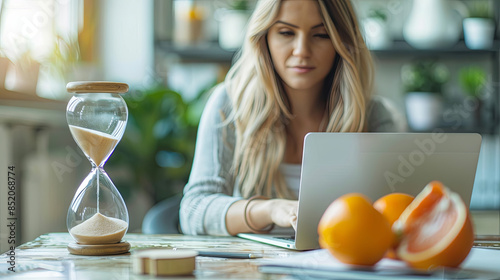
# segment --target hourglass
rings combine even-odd
[[[104,170],[103,166],[122,137],[127,123],[128,111],[125,100],[118,94],[128,92],[128,85],[123,83],[103,82],[69,82],[66,90],[76,94],[68,101],[66,116],[70,131],[75,141],[91,163],[91,171],[78,188],[68,210],[67,219],[67,229],[75,241],[67,246],[71,254],[86,255],[105,255],[129,252],[130,244],[122,239],[128,228],[129,221],[128,212],[124,200]]]

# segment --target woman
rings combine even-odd
[[[370,98],[372,79],[372,60],[362,38],[350,0],[263,0],[258,3],[250,20],[241,56],[230,70],[223,85],[216,88],[206,106],[200,123],[193,168],[181,202],[180,217],[182,231],[186,234],[234,235],[241,232],[269,232],[274,225],[289,228],[295,226],[300,169],[304,136],[309,132],[344,132],[389,131],[394,129],[392,118],[382,104]]]

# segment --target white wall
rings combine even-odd
[[[7,170],[8,166],[12,164],[11,140],[9,130],[5,124],[0,123],[0,149],[1,153],[0,160],[0,178],[0,220],[2,221],[1,226],[4,227],[6,226],[5,221],[6,223],[8,217],[7,204],[8,185],[6,184],[7,180]],[[7,251],[9,247],[8,238],[9,232],[3,228],[0,231],[0,253]]]
[[[107,0],[98,2],[101,6],[100,12],[99,35],[99,50],[101,63],[103,70],[103,79],[113,81],[125,82],[132,86],[137,85],[142,85],[143,81],[150,76],[154,65],[154,58],[153,53],[154,49],[153,26],[153,0]]]

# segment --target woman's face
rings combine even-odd
[[[331,40],[324,26],[319,9],[319,4],[314,0],[304,0],[298,1],[290,0],[282,2],[279,13],[275,22],[268,31],[267,38],[272,61],[278,74],[285,84],[285,87],[298,90],[302,90],[321,89],[324,80],[330,71],[332,67],[336,53]]]

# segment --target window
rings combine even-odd
[[[7,58],[14,64],[9,67],[5,78],[5,88],[21,93],[35,93],[56,99],[60,98],[58,90],[49,86],[59,79],[64,86],[64,76],[67,72],[68,65],[76,61],[79,57],[78,46],[78,33],[83,21],[80,15],[83,11],[83,0],[3,0],[0,17],[0,51],[2,56]]]

